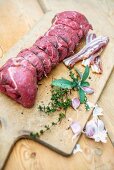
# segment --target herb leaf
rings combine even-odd
[[[86,65],[85,70],[83,74],[81,82],[82,81],[83,82],[88,78],[90,70],[88,66],[87,67]]]
[[[86,101],[85,106],[86,111],[89,111],[90,109],[90,107],[87,103]]]
[[[85,102],[85,93],[80,87],[79,91],[79,95],[80,101],[81,104]]]
[[[62,79],[64,78],[60,79],[59,79],[52,81],[52,85],[55,86],[65,89],[65,88],[70,89],[71,89],[76,86],[76,83],[68,80],[66,79]]]
[[[81,86],[85,87],[90,86],[89,82],[81,82]]]
[[[81,80],[82,78],[82,73],[75,67],[74,67],[76,72],[77,72],[80,78]]]

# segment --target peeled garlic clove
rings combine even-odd
[[[95,122],[92,118],[92,120],[88,121],[85,128],[85,133],[87,137],[92,138],[93,138],[93,137],[97,130],[97,127]]]
[[[85,92],[87,94],[93,94],[94,92],[93,88],[89,87],[82,87],[82,88]]]
[[[75,135],[79,135],[81,131],[81,127],[79,123],[80,122],[75,121],[73,122],[72,123],[70,126],[72,130],[72,131]]]
[[[80,100],[77,98],[73,98],[72,101],[72,106],[75,111],[80,105]]]

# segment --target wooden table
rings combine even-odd
[[[63,170],[61,169],[70,170],[114,170],[114,149],[112,144],[109,138],[107,144],[96,143],[82,135],[79,143],[83,149],[83,153],[77,153],[77,154],[67,158],[60,155],[39,144],[29,140],[21,140],[16,143],[10,156],[6,164],[5,170],[46,170]],[[43,14],[46,10],[50,10],[60,8],[64,5],[68,6],[68,0],[65,1],[61,0],[61,5],[55,0],[54,1],[50,0],[46,1],[47,0],[40,0],[40,5],[38,3],[36,0],[8,0],[10,1],[4,0],[0,0],[0,19],[1,23],[0,30],[0,44],[4,52],[5,52],[23,36],[26,32],[30,30]],[[114,109],[113,103],[112,105],[107,104],[107,100],[114,101],[113,89],[114,79],[114,71],[107,85],[103,92],[99,102],[102,107],[107,115],[103,118],[109,131],[110,135],[114,136],[111,130],[114,128],[113,123],[107,124],[107,116],[110,122],[114,120],[112,112]],[[109,16],[110,23],[113,25],[114,7],[114,1],[107,1],[103,0],[92,2],[94,1],[90,0],[86,2],[94,5],[97,9],[97,5],[101,3],[102,5],[102,11]],[[69,1],[71,2],[73,7],[73,1]],[[81,3],[78,0],[77,3]],[[42,8],[39,6],[43,5]]]

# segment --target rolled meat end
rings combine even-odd
[[[42,50],[47,54],[48,54],[49,57],[52,63],[52,67],[55,67],[59,62],[59,57],[57,49],[54,47],[55,46],[51,44],[53,43],[49,43],[51,42],[46,38],[48,37],[43,36],[41,37],[35,42],[34,46],[36,46]]]
[[[55,16],[53,20],[52,21],[53,24],[64,24],[72,28],[72,29],[81,30],[83,31],[83,35],[86,35],[90,28],[91,30],[92,28],[91,23],[90,25],[87,19],[84,15],[79,13],[80,12],[72,11],[65,11],[60,13],[59,13],[56,15]]]
[[[37,81],[41,80],[43,78],[44,74],[44,67],[42,61],[36,56],[38,55],[36,55],[29,49],[25,49],[21,51],[20,52],[17,56],[18,57],[22,57],[26,60],[30,62],[36,69],[37,75]]]
[[[81,28],[82,24],[81,27],[77,22],[70,20],[72,19],[68,19],[64,18],[66,19],[62,18],[60,19],[58,19],[55,23],[54,21],[53,25],[57,25],[61,24],[67,26],[72,29],[75,30],[80,40],[84,35],[85,37],[83,30]]]
[[[68,26],[73,29],[75,30],[79,30],[80,29],[80,25],[76,22],[68,18],[57,18],[57,20],[56,18],[54,22],[53,20],[53,25],[57,25],[60,24]]]
[[[19,103],[20,103],[25,107],[29,108],[33,106],[34,105],[37,91],[36,73],[36,69],[28,62],[26,60],[20,62],[21,59],[15,58],[11,58],[13,59],[8,60],[5,65],[4,65],[0,71],[0,91],[8,96]],[[29,69],[27,68],[28,66],[29,68]]]

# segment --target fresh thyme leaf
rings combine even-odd
[[[60,122],[63,120],[61,119],[64,119],[66,115],[64,113],[60,113],[58,118],[55,122],[51,122],[51,124],[45,125],[43,129],[42,129],[38,132],[34,133],[36,132],[31,132],[30,135],[31,138],[36,139],[36,138],[41,136],[42,135],[47,131],[51,129],[52,127],[56,125]]]
[[[43,134],[44,132],[44,130],[40,130],[40,134]]]
[[[85,87],[90,86],[90,83],[88,82],[81,82],[81,86]]]
[[[69,75],[70,77],[73,81],[73,82],[78,83],[78,76],[77,78],[71,70]]]
[[[59,116],[58,121],[61,122],[62,120],[62,119],[66,117],[64,113],[60,113]]]
[[[79,90],[79,94],[80,102],[82,105],[85,101],[85,92],[80,88]]]
[[[82,78],[82,73],[78,70],[80,69],[78,69],[75,67],[74,67],[76,72],[77,72],[80,78],[81,80]]]
[[[44,112],[49,115],[51,113],[55,112],[55,111],[63,109],[65,111],[67,110],[70,105],[71,107],[71,100],[68,96],[70,95],[68,95],[69,91],[68,89],[64,89],[57,87],[53,87],[52,92],[51,101],[47,106],[41,105],[43,106],[39,105],[38,108],[39,110],[43,112]]]
[[[60,79],[59,79],[52,81],[52,85],[55,86],[65,89],[65,88],[70,89],[71,89],[76,86],[76,83],[68,80],[66,79],[62,79],[64,78]]]
[[[35,133],[31,132],[30,135],[31,138],[36,139],[38,136],[39,138],[39,133],[37,132]]]
[[[88,78],[90,70],[88,66],[87,67],[86,65],[85,70],[83,74],[81,82],[83,82]]]
[[[86,103],[85,102],[85,107],[86,111],[89,111],[90,109],[89,105]]]

